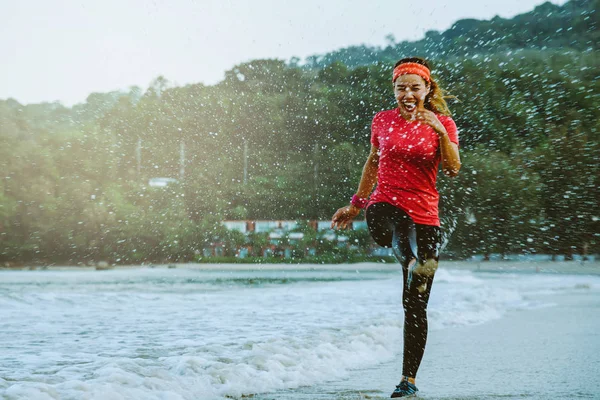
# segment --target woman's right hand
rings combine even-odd
[[[359,215],[361,209],[353,205],[348,205],[337,210],[332,218],[331,229],[346,229],[355,217]]]

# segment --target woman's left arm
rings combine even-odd
[[[417,113],[416,119],[431,126],[439,136],[442,165],[442,170],[447,176],[454,177],[458,175],[461,165],[458,145],[450,141],[447,130],[432,111],[422,108]]]
[[[444,173],[448,176],[453,177],[457,176],[461,166],[459,151],[458,145],[450,141],[449,137],[442,124],[440,124],[444,129],[444,133],[440,133],[436,131],[439,135],[441,156],[442,162],[442,169]]]

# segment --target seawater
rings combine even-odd
[[[281,266],[281,270],[219,270],[184,269],[143,269],[100,271],[0,271],[0,398],[9,400],[92,399],[148,399],[174,400],[220,399],[295,388],[343,378],[353,371],[397,359],[402,350],[401,272],[386,265],[381,271],[342,270],[294,270],[292,266]],[[567,293],[583,287],[599,290],[600,277],[529,274],[490,274],[440,269],[436,275],[429,306],[429,329],[438,330],[481,323],[500,318],[514,310],[553,306],[551,302],[540,301],[538,295]]]

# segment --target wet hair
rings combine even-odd
[[[424,107],[429,110],[442,115],[450,116],[451,113],[445,100],[445,98],[452,98],[452,96],[446,96],[444,91],[432,77],[430,83],[425,83],[430,87],[430,91],[424,101]],[[429,64],[425,59],[418,57],[408,57],[400,60],[394,65],[394,69],[399,65],[405,63],[416,63],[425,66],[431,71],[431,68]]]

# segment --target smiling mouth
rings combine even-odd
[[[402,101],[401,104],[404,109],[408,112],[411,113],[416,110],[417,105],[416,102],[406,102]]]

